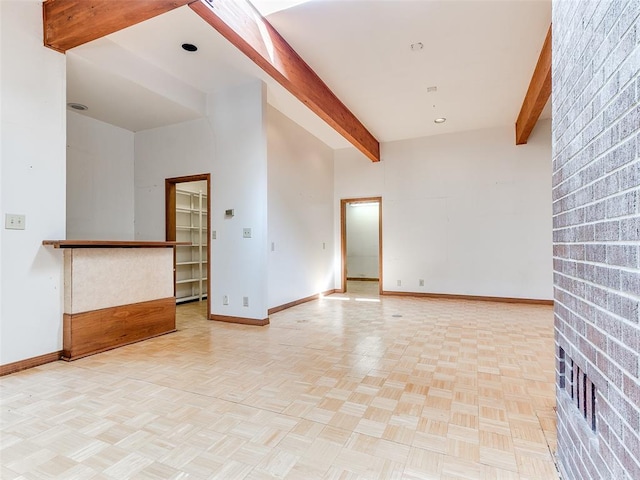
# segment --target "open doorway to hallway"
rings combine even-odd
[[[342,292],[351,292],[364,295],[377,295],[381,293],[382,281],[382,197],[362,197],[364,198],[341,199],[341,240],[342,262]]]

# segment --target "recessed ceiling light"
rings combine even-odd
[[[88,107],[87,106],[82,104],[76,103],[70,102],[72,103],[67,103],[67,106],[72,109],[80,111],[84,111],[88,110]]]
[[[434,121],[434,123],[439,124],[445,123],[446,122],[446,118],[442,117],[438,118],[437,117]]]
[[[422,42],[418,42],[410,45],[411,50],[414,51],[419,51],[423,49],[424,48],[424,44]]]
[[[427,87],[427,92],[429,93],[433,92],[437,92],[437,86],[429,86],[431,87]]]
[[[196,45],[188,43],[183,43],[182,46],[182,48],[186,51],[190,52],[194,52],[198,50],[198,48]]]

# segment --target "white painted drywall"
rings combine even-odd
[[[211,173],[211,228],[217,232],[217,240],[211,240],[211,313],[222,315],[259,319],[267,318],[267,158],[265,119],[265,93],[260,81],[216,93],[209,100],[209,117],[179,124],[135,133],[135,220],[136,239],[152,239],[165,238],[165,223],[164,182],[166,178]],[[252,228],[252,238],[243,238],[243,228]],[[225,218],[224,211],[231,208],[235,210],[234,218]],[[229,305],[222,305],[222,295],[229,296]],[[249,307],[243,307],[243,296],[249,297]]]
[[[63,239],[65,235],[65,143],[66,130],[65,56],[42,46],[42,2],[38,0],[0,1],[1,126],[0,131],[1,156],[0,167],[2,226],[0,233],[0,363],[5,364],[62,350],[63,270],[62,251],[42,246],[43,239]],[[26,230],[4,230],[4,217],[6,213],[26,215]]]
[[[337,150],[335,156],[335,188],[334,211],[338,211],[340,198],[382,195],[383,289],[387,291],[419,292],[543,299],[552,299],[551,176],[551,154],[550,121],[541,121],[526,146],[515,146],[513,128],[509,127],[488,129],[387,143],[382,145],[382,162],[373,165],[354,149]],[[339,220],[335,220],[337,239],[339,234]],[[341,275],[336,275],[336,286],[340,287]],[[419,287],[419,279],[425,279],[425,287]]]
[[[379,278],[379,203],[353,203],[346,206],[346,248],[347,278]]]
[[[126,130],[72,111],[67,111],[67,239],[130,240],[134,238],[134,133]]]
[[[334,288],[333,245],[333,150],[272,107],[267,110],[268,166],[268,234],[269,244],[268,303],[270,308],[314,295]]]
[[[211,309],[214,314],[260,319],[267,318],[267,154],[266,115],[266,89],[262,81],[217,93],[211,100],[210,113],[216,136],[216,160],[212,180],[212,209],[211,216],[212,228],[217,231],[217,240],[212,240],[211,266],[212,270],[211,297]],[[224,218],[225,209],[234,209],[234,218]],[[243,238],[243,228],[251,228],[251,238]],[[249,307],[242,307],[243,296],[249,296]],[[229,295],[229,305],[222,305],[222,295]]]

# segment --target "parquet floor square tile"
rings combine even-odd
[[[57,362],[0,378],[0,478],[5,479],[143,480],[190,479],[314,479],[497,480],[558,479],[554,458],[556,435],[552,307],[403,297],[378,297],[375,282],[350,282],[348,293],[323,298],[272,315],[270,325],[261,328],[206,321],[205,304],[195,303],[177,307],[178,332],[68,363]]]

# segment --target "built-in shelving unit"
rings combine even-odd
[[[207,296],[207,195],[201,191],[189,191],[176,188],[176,241],[181,242],[190,242],[190,245],[177,245],[176,250],[176,302],[178,303],[195,300],[204,300]]]

